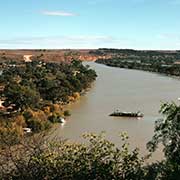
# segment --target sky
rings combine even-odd
[[[33,48],[42,49],[48,48],[51,49],[83,49],[104,48],[135,49],[164,50],[180,50],[180,0],[0,0],[0,48],[3,49],[35,49]]]

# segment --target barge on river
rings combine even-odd
[[[121,112],[118,110],[115,111],[108,116],[112,116],[123,117],[143,117],[144,116],[143,113],[139,112],[141,111],[135,112]]]

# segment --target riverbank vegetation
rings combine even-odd
[[[134,50],[108,49],[98,49],[100,50],[93,51],[90,53],[100,54],[105,56],[110,55],[110,57],[105,59],[104,58],[100,58],[95,62],[99,63],[104,64],[108,66],[123,68],[132,69],[144,70],[147,71],[161,73],[168,75],[176,76],[180,76],[180,52],[178,51],[169,51],[171,52],[165,51],[138,51]]]
[[[27,62],[15,62],[10,61],[3,64],[3,71],[0,77],[0,98],[1,102],[0,111],[0,134],[6,134],[10,130],[19,137],[23,136],[24,133],[23,128],[30,128],[34,132],[39,132],[46,129],[50,127],[52,122],[60,122],[62,117],[70,115],[70,112],[66,110],[63,110],[63,105],[76,101],[85,90],[90,87],[91,83],[96,79],[96,75],[95,71],[89,68],[89,66],[84,66],[81,61],[74,60],[70,63],[57,63],[37,61]]]
[[[73,143],[64,139],[60,142],[56,142],[47,143],[48,139],[37,136],[27,140],[22,140],[19,146],[7,146],[2,150],[0,152],[0,178],[5,179],[55,179],[74,180],[76,179],[81,180],[85,179],[94,180],[103,180],[105,179],[110,180],[114,179],[131,180],[178,180],[180,176],[180,123],[180,106],[178,106],[174,103],[166,103],[162,105],[160,112],[164,115],[164,118],[156,121],[154,135],[151,141],[146,144],[149,151],[148,155],[144,157],[141,156],[138,149],[129,150],[128,137],[126,133],[121,133],[122,147],[117,147],[112,143],[106,139],[103,133],[99,135],[93,134],[86,134],[82,136],[87,140],[87,143]],[[152,153],[156,150],[159,144],[163,144],[164,159],[153,163],[147,163],[147,160],[151,157]],[[13,139],[12,134],[9,138]]]

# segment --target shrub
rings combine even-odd
[[[92,180],[110,180],[114,179],[131,180],[138,180],[143,179],[144,175],[143,166],[143,159],[139,158],[139,154],[137,148],[131,152],[128,149],[127,139],[124,135],[123,140],[124,142],[121,148],[117,148],[114,144],[105,139],[103,135],[88,134],[83,137],[88,140],[88,143],[86,144],[69,143],[68,141],[62,141],[59,143],[54,143],[46,144],[43,149],[37,147],[32,151],[28,150],[28,158],[19,157],[16,163],[17,163],[14,169],[7,175],[5,171],[4,179],[44,179],[51,180],[49,179],[77,180],[81,180],[85,179]]]
[[[33,115],[31,111],[27,110],[23,112],[23,117],[24,115],[25,120],[27,120],[33,117]]]
[[[44,130],[48,130],[51,126],[51,123],[49,121],[45,121],[44,124]]]
[[[27,126],[32,129],[32,131],[36,132],[40,132],[40,131],[44,130],[44,122],[38,121],[40,120],[33,118],[31,118],[27,120]]]
[[[57,114],[54,113],[54,114],[48,117],[48,120],[53,123],[54,123],[58,122],[58,118]]]
[[[61,115],[58,113],[54,113],[50,116],[49,116],[48,120],[53,123],[59,123],[60,121]]]
[[[7,125],[6,127],[0,127],[0,147],[9,146],[11,146],[19,143],[20,141],[20,136],[18,130],[16,128],[12,128],[11,125]]]
[[[65,110],[64,112],[64,116],[71,116],[71,114],[69,110]]]

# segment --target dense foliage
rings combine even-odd
[[[162,179],[179,179],[180,175],[180,106],[178,106],[174,103],[166,103],[161,106],[160,112],[165,116],[165,118],[157,120],[155,124],[155,131],[154,129],[155,134],[150,142],[148,142],[147,146],[150,152],[154,152],[157,148],[159,144],[163,144],[163,150],[165,158],[166,158],[165,161],[161,162],[161,172],[157,172],[161,175]]]
[[[14,109],[24,110],[28,107],[36,108],[39,107],[40,103],[44,101],[49,101],[53,103],[59,103],[63,104],[68,103],[68,97],[73,95],[73,93],[77,92],[81,93],[85,89],[95,80],[96,76],[95,71],[91,69],[87,66],[83,66],[81,62],[75,60],[68,64],[66,63],[44,63],[40,61],[35,61],[28,63],[23,63],[18,65],[7,67],[9,68],[4,69],[2,74],[0,77],[0,83],[5,86],[3,93],[1,95],[5,100],[4,104],[6,107],[13,104]]]
[[[50,128],[50,122],[60,122],[61,117],[69,116],[71,112],[67,111],[63,112],[63,105],[75,101],[91,84],[96,78],[96,74],[94,70],[90,69],[88,65],[84,66],[81,61],[74,60],[70,63],[57,63],[37,61],[33,60],[35,61],[29,62],[15,62],[10,61],[3,64],[3,71],[0,77],[0,100],[3,100],[3,109],[1,106],[0,113],[0,133],[4,134],[7,130],[7,126],[11,127],[11,130],[14,130],[13,133],[23,134],[23,128],[29,127],[34,132],[39,132],[46,129]]]
[[[101,49],[93,51],[90,52],[99,55],[109,57],[104,59],[100,58],[95,62],[104,64],[109,66],[116,67],[132,69],[136,69],[155,72],[161,73],[169,75],[180,76],[180,52],[178,51],[140,51],[128,49]]]
[[[180,60],[180,51],[150,51],[142,50],[124,49],[112,49],[100,48],[102,49],[94,50],[93,50],[88,53],[92,54],[104,56],[110,56],[114,59],[127,60],[136,61],[140,61],[143,63],[173,63]]]
[[[1,176],[7,179],[61,179],[66,180],[75,179],[79,180],[86,179],[100,179],[104,180],[105,179],[109,180],[114,179],[141,179],[144,175],[143,167],[142,166],[143,158],[139,158],[139,153],[137,149],[134,149],[131,153],[128,149],[127,138],[126,134],[122,134],[123,143],[121,148],[117,148],[114,144],[105,139],[103,134],[99,135],[91,134],[87,134],[83,137],[88,140],[89,143],[85,144],[79,144],[71,143],[67,141],[62,141],[59,143],[53,143],[47,144],[42,148],[36,146],[35,150],[29,147],[28,146],[28,151],[29,155],[21,157],[13,156],[13,160],[16,161],[11,161],[11,157],[7,158],[6,162],[9,160],[15,165],[12,169],[8,169],[7,163],[2,166],[1,171]],[[13,162],[18,162],[16,165]],[[33,146],[31,141],[31,146]]]

